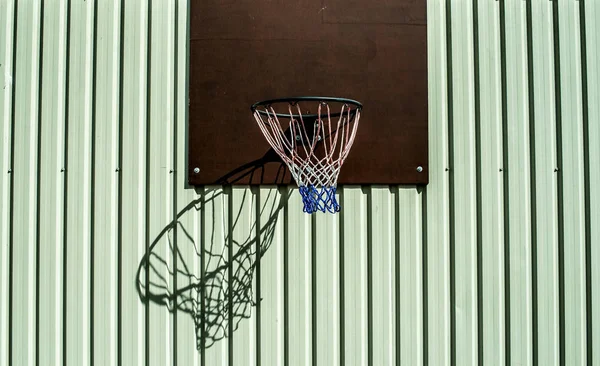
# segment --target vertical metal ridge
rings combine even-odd
[[[311,315],[312,319],[311,326],[311,337],[312,361],[312,365],[317,365],[317,340],[318,340],[316,331],[317,329],[317,303],[316,298],[317,286],[316,275],[317,271],[316,260],[316,245],[317,241],[316,228],[316,215],[311,215],[311,254]]]
[[[345,365],[345,300],[344,302],[345,294],[344,279],[345,263],[344,256],[345,234],[344,232],[345,228],[345,212],[343,211],[340,216],[338,231],[339,238],[338,255],[339,264],[338,268],[339,278],[339,318],[338,316],[340,327],[340,347],[339,351],[340,353],[340,365]],[[338,190],[339,194],[339,202],[341,207],[344,207],[345,203],[344,196],[344,189],[343,188]]]
[[[122,306],[123,302],[122,297],[123,269],[123,203],[124,199],[123,192],[123,147],[124,111],[123,107],[124,103],[124,63],[125,23],[124,18],[125,9],[124,0],[120,0],[119,6],[120,10],[119,25],[119,64],[118,101],[119,105],[118,110],[118,177],[117,198],[118,202],[117,207],[117,336],[117,359],[118,365],[123,365],[123,352],[122,348],[123,328]]]
[[[455,244],[456,245],[455,233],[454,204],[454,189],[450,189],[450,202],[449,206],[451,214],[449,221],[450,221],[449,255],[450,262],[449,269],[449,285],[450,289],[449,293],[450,311],[450,332],[451,336],[450,343],[450,363],[452,366],[456,366],[456,340],[457,336],[456,327],[456,271],[455,263],[456,259],[455,251],[456,252]],[[452,180],[453,172],[450,176],[450,187],[453,187],[453,178]]]
[[[417,352],[417,361],[421,356],[420,363],[423,364],[425,358],[424,351],[425,344],[426,339],[425,335],[424,322],[425,314],[423,304],[425,301],[425,296],[423,290],[423,272],[422,264],[424,260],[423,251],[423,237],[420,236],[420,228],[424,225],[423,218],[424,200],[425,198],[423,186],[416,186],[415,205],[415,217],[414,238],[419,245],[415,247],[415,252],[417,256],[415,263],[421,262],[421,272],[420,274],[418,264],[415,273],[415,278],[417,283],[415,286],[415,290],[420,298],[415,307],[417,314],[421,316],[421,323],[417,322],[417,327],[421,327],[421,340],[420,348],[417,341],[418,348]]]
[[[526,0],[526,21],[527,43],[528,94],[529,131],[530,182],[531,218],[531,267],[532,289],[532,361],[534,365],[538,365],[538,318],[537,314],[538,302],[537,277],[537,220],[536,169],[537,168],[535,156],[536,147],[535,136],[535,119],[536,121],[534,90],[535,86],[534,82],[533,61],[533,37],[532,14],[532,0]]]
[[[35,361],[38,366],[40,363],[40,299],[40,239],[41,229],[40,225],[41,211],[41,174],[42,158],[41,154],[42,148],[42,100],[43,72],[43,48],[44,26],[44,0],[41,0],[39,6],[40,6],[39,31],[39,41],[38,50],[39,54],[38,67],[37,116],[37,144],[36,161],[37,165],[36,170],[36,212],[35,243],[36,249],[35,262],[36,266],[35,271],[35,329],[29,331],[35,331]]]
[[[559,277],[559,353],[560,365],[565,365],[565,352],[566,348],[565,331],[565,298],[564,247],[565,243],[564,228],[564,216],[563,191],[564,188],[562,170],[563,163],[562,142],[562,107],[560,69],[561,65],[560,54],[560,31],[558,9],[558,0],[553,0],[553,24],[554,36],[553,40],[554,50],[554,70],[555,92],[556,136],[557,167],[555,170],[557,177],[558,215],[558,255]]]
[[[178,277],[178,259],[179,255],[178,244],[178,199],[177,201],[179,187],[178,186],[178,150],[179,146],[178,135],[178,110],[177,106],[178,94],[178,84],[179,78],[178,71],[178,22],[178,1],[175,0],[173,5],[174,9],[173,20],[173,98],[173,120],[172,124],[173,128],[172,163],[172,167],[170,171],[172,175],[172,216],[171,220],[175,223],[172,236],[173,240],[173,287],[177,293],[178,285],[177,279]],[[172,357],[173,366],[178,364],[177,360],[178,326],[178,308],[177,300],[173,310],[172,333],[172,346],[173,350]]]
[[[579,43],[580,39],[578,19],[578,4],[574,1],[558,1],[556,14],[557,20],[555,34],[559,33],[559,41],[557,49],[560,65],[559,75],[560,79],[560,94],[561,114],[559,122],[561,133],[560,137],[561,143],[558,147],[559,157],[558,176],[560,188],[559,193],[561,211],[562,239],[559,243],[562,247],[561,265],[564,271],[563,288],[564,314],[565,352],[565,363],[569,364],[573,363],[580,364],[585,363],[586,353],[586,333],[585,254],[586,250],[585,237],[585,200],[583,134],[581,84],[580,66],[581,66]]]
[[[373,341],[373,258],[373,230],[372,226],[373,214],[373,203],[372,190],[371,186],[366,188],[363,188],[366,193],[367,199],[367,210],[366,214],[367,228],[367,304],[367,327],[368,325],[367,340],[368,343],[367,348],[368,366],[373,366],[373,361],[374,357],[373,352],[374,348]]]
[[[431,181],[428,187],[428,219],[437,224],[428,226],[427,230],[428,242],[432,244],[427,249],[427,267],[431,271],[427,273],[428,301],[427,313],[428,321],[428,362],[432,364],[448,364],[451,352],[450,341],[449,287],[446,282],[449,275],[448,238],[449,231],[448,192],[448,178],[451,163],[448,158],[447,108],[450,108],[447,97],[447,49],[447,27],[445,14],[447,1],[428,1],[428,10],[436,19],[431,26],[433,32],[428,32],[428,42],[439,45],[428,49],[428,60],[430,77],[429,82],[429,98],[434,101],[429,106],[429,119],[430,125],[428,134],[429,140],[436,142],[430,144]]]
[[[31,262],[35,269],[35,275],[31,281],[35,286],[35,308],[30,311],[35,317],[35,325],[29,329],[35,330],[35,364],[51,363],[56,366],[62,364],[63,333],[62,300],[64,291],[62,287],[64,262],[62,261],[63,243],[64,212],[61,212],[64,202],[63,192],[64,176],[63,168],[64,124],[64,73],[66,69],[64,35],[65,37],[65,0],[50,6],[49,1],[37,2],[32,13],[36,14],[33,19],[40,27],[34,34],[36,39],[32,43],[40,57],[33,59],[39,78],[37,82],[37,98],[31,98],[37,103],[38,113],[31,119],[37,119],[38,138],[37,143],[38,149],[34,164],[40,165],[34,174],[37,200],[36,205],[36,225],[30,228],[36,232],[35,260]]]
[[[151,182],[150,177],[151,125],[151,98],[152,84],[151,71],[152,61],[151,54],[152,31],[152,0],[147,0],[146,48],[146,109],[145,148],[144,150],[145,158],[145,219],[144,238],[146,250],[146,256],[149,256],[150,248],[150,186]],[[150,311],[149,306],[145,306],[145,362],[146,366],[150,366],[150,339],[148,330],[150,329]],[[146,261],[145,276],[146,285],[150,285],[149,261]]]
[[[261,290],[261,266],[262,252],[261,247],[262,243],[261,236],[261,212],[260,187],[253,186],[249,188],[254,194],[256,198],[255,201],[255,215],[256,221],[254,226],[256,241],[255,245],[256,261],[255,277],[256,287],[256,317],[255,321],[256,333],[255,345],[256,353],[256,365],[261,365],[261,318],[262,312],[261,301],[262,297]]]
[[[289,246],[290,240],[289,235],[289,206],[287,202],[290,194],[287,186],[280,186],[281,198],[279,199],[285,199],[286,201],[282,208],[283,212],[283,271],[283,303],[284,301],[283,312],[284,318],[283,331],[284,361],[284,365],[287,366],[290,364],[289,356],[290,352],[290,335],[289,337],[290,330],[289,307],[289,287],[290,283],[289,272]]]
[[[284,341],[283,339],[284,349],[284,365],[287,366],[290,364],[289,356],[290,352],[290,341],[289,336],[290,330],[289,307],[289,287],[290,283],[289,272],[289,246],[290,240],[289,235],[289,207],[287,200],[289,199],[290,193],[287,186],[280,186],[281,198],[286,200],[286,202],[283,206],[283,228],[284,232],[283,237],[283,277],[284,275],[283,284],[283,299],[284,303],[283,310],[284,320],[283,333]]]
[[[55,100],[52,104],[57,111],[56,116],[56,131],[52,130],[56,139],[56,144],[49,143],[56,156],[52,168],[55,173],[55,182],[54,191],[56,198],[53,205],[54,215],[49,215],[54,224],[56,231],[53,241],[54,246],[46,248],[52,252],[54,262],[53,273],[53,285],[55,289],[52,297],[53,305],[54,326],[51,330],[53,337],[52,342],[48,342],[53,349],[54,355],[54,364],[61,365],[66,357],[63,351],[64,331],[64,294],[67,290],[64,286],[64,270],[66,266],[64,259],[64,248],[66,244],[63,236],[66,231],[65,208],[64,203],[66,199],[64,188],[64,184],[66,180],[64,160],[66,152],[64,148],[67,131],[64,126],[66,111],[64,107],[66,72],[68,68],[68,60],[65,56],[68,45],[65,41],[67,31],[66,24],[66,1],[62,1],[58,4],[55,18],[60,22],[55,33],[49,30],[48,34],[54,34],[55,39],[50,36],[50,42],[56,41],[57,45],[55,59],[57,64],[56,93]]]
[[[233,189],[231,185],[224,188],[224,193],[228,199],[227,203],[228,207],[227,211],[228,227],[227,240],[226,244],[228,253],[227,275],[228,286],[232,286],[233,280],[233,229],[235,225],[233,218]],[[228,288],[228,297],[227,301],[228,311],[228,358],[229,366],[234,366],[233,360],[234,350],[234,334],[233,299],[233,292]],[[239,218],[239,215],[236,220]]]
[[[421,229],[422,245],[422,284],[423,288],[422,291],[423,301],[422,305],[423,323],[423,366],[429,366],[429,355],[428,342],[429,338],[428,309],[428,275],[427,277],[428,270],[428,240],[427,199],[427,188],[425,185],[422,189],[423,196],[421,203],[422,208],[421,213],[422,231]]]
[[[206,186],[200,186],[200,202],[202,202],[202,209],[200,209],[200,263],[201,267],[200,274],[200,282],[204,287],[206,279],[206,238],[205,234],[206,230],[206,211],[205,207],[206,203]],[[200,366],[206,366],[206,352],[205,348],[206,340],[205,328],[206,308],[206,294],[204,290],[200,290],[200,295],[200,342],[197,346],[200,352]],[[196,333],[198,337],[198,331],[196,328]]]
[[[11,327],[12,349],[11,362],[20,363],[35,363],[37,347],[36,336],[38,316],[36,307],[38,291],[36,278],[38,269],[36,267],[39,231],[38,227],[39,207],[38,181],[39,171],[38,151],[40,143],[38,131],[39,121],[37,108],[40,96],[39,85],[39,29],[39,2],[35,4],[26,4],[22,13],[19,11],[23,29],[16,29],[17,33],[23,31],[19,38],[23,41],[22,45],[16,42],[12,51],[24,69],[9,76],[14,78],[16,106],[13,111],[13,132],[11,175],[17,175],[11,189],[12,198],[16,204],[11,204],[11,221],[12,233],[10,237],[12,270],[16,271],[11,277]]]
[[[401,280],[400,267],[400,228],[398,223],[400,216],[400,203],[399,190],[398,186],[392,186],[390,190],[393,203],[394,216],[395,220],[394,231],[394,242],[395,250],[394,255],[395,285],[394,292],[395,302],[398,312],[402,311],[400,305]],[[395,338],[396,358],[396,365],[400,366],[402,357],[401,348],[401,318],[398,314],[395,319],[395,332],[396,340]]]
[[[558,363],[559,354],[558,311],[558,278],[556,258],[557,250],[557,240],[556,171],[556,148],[554,105],[553,56],[552,1],[531,1],[526,10],[531,14],[527,20],[530,22],[528,45],[528,57],[531,61],[529,77],[531,78],[528,88],[533,91],[534,102],[530,102],[529,108],[534,110],[534,117],[530,117],[530,148],[535,150],[530,155],[530,182],[532,219],[532,258],[531,263],[532,295],[532,348],[532,361],[542,364]]]
[[[580,31],[581,62],[583,129],[584,188],[584,194],[585,240],[586,246],[585,250],[586,304],[586,340],[587,344],[586,349],[587,352],[586,357],[589,364],[593,361],[593,320],[592,301],[593,297],[592,274],[592,269],[591,262],[592,258],[591,247],[592,243],[591,220],[591,191],[590,166],[589,115],[588,85],[587,66],[587,52],[586,21],[585,0],[579,0]]]
[[[95,345],[94,338],[95,333],[94,314],[95,290],[94,284],[95,282],[95,243],[96,195],[96,128],[97,92],[97,70],[98,66],[97,53],[97,24],[98,0],[93,0],[92,41],[92,68],[91,91],[91,148],[91,159],[90,198],[90,249],[90,295],[89,309],[90,313],[90,365],[94,365],[94,355]]]
[[[68,205],[69,201],[68,196],[69,156],[68,152],[69,144],[69,123],[70,71],[69,63],[70,59],[71,23],[71,0],[67,0],[66,17],[66,23],[65,27],[66,31],[65,50],[65,87],[64,106],[65,110],[64,121],[64,141],[63,156],[64,160],[63,167],[64,172],[63,187],[63,234],[62,243],[63,247],[62,260],[63,267],[62,272],[63,276],[62,283],[63,294],[62,295],[62,325],[63,331],[62,346],[63,366],[67,366],[67,334],[68,330],[67,323],[67,299],[68,293],[67,289],[68,269],[68,227],[69,223],[68,216]]]
[[[503,187],[503,209],[504,215],[503,219],[504,231],[504,279],[505,287],[504,291],[505,307],[505,359],[506,365],[511,365],[511,309],[510,305],[511,297],[510,266],[510,226],[509,183],[508,148],[508,124],[507,120],[508,110],[507,102],[508,96],[507,84],[506,43],[506,23],[505,19],[506,5],[505,0],[501,0],[499,12],[500,20],[500,42],[501,64],[502,123],[502,143]]]
[[[0,237],[1,243],[0,248],[0,319],[2,323],[0,330],[0,363],[9,363],[13,361],[11,355],[12,345],[12,311],[11,307],[12,299],[12,263],[11,254],[13,243],[12,235],[13,217],[12,201],[13,191],[13,177],[14,135],[14,83],[7,83],[5,79],[1,90],[0,105],[0,118],[2,146],[0,150],[0,163],[1,167],[0,178]],[[10,25],[11,19],[16,11],[16,0],[12,2],[12,14],[10,14],[10,2],[0,2],[2,23],[3,32],[0,36],[0,55],[0,67],[7,76],[14,68],[14,63],[16,48],[14,44],[16,28],[14,21]]]
[[[289,288],[290,284],[289,267],[289,245],[290,241],[289,220],[289,216],[287,200],[289,197],[289,192],[287,186],[280,186],[279,189],[281,193],[281,200],[285,199],[286,202],[283,206],[283,365],[288,366],[290,363],[290,325],[289,302]]]
[[[16,104],[16,80],[12,83],[11,98],[11,123],[10,150],[10,164],[9,168],[10,178],[9,207],[9,256],[8,260],[9,264],[8,295],[8,325],[9,329],[8,334],[8,359],[9,365],[13,365],[13,335],[14,325],[13,312],[14,288],[13,284],[14,270],[13,258],[14,254],[14,194],[15,144]],[[16,77],[17,65],[17,53],[18,39],[17,35],[18,29],[18,0],[14,0],[13,28],[12,53],[12,72]]]
[[[446,0],[446,11],[445,15],[446,27],[446,56],[447,68],[448,128],[448,157],[450,166],[449,183],[449,241],[450,263],[449,268],[450,292],[449,296],[450,306],[450,359],[451,365],[456,365],[456,316],[455,283],[455,230],[455,209],[454,162],[454,110],[453,87],[452,32],[452,13],[451,8],[452,4],[452,0]]]
[[[483,298],[482,251],[483,232],[482,221],[482,164],[481,160],[482,156],[481,143],[481,94],[480,65],[479,60],[480,56],[479,43],[479,23],[478,0],[473,0],[473,42],[474,54],[473,58],[474,66],[474,89],[475,149],[475,179],[476,201],[476,245],[477,251],[476,255],[477,291],[477,337],[478,365],[482,366],[484,358],[483,333]]]

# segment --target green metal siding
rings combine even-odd
[[[66,364],[339,365],[600,364],[600,144],[600,3],[596,0],[428,0],[429,131],[430,183],[427,187],[397,186],[345,186],[338,191],[344,209],[337,215],[304,215],[297,190],[292,187],[227,188],[213,185],[196,189],[186,186],[187,42],[187,1],[1,0],[0,5],[0,299],[0,365]],[[205,349],[198,351],[196,326],[205,329]],[[194,285],[204,281],[204,292]]]

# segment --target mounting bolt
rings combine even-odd
[[[300,141],[301,140],[301,136],[300,135],[296,135],[296,141]]]
[[[418,166],[416,169],[417,172],[419,173],[423,172],[423,168],[422,166]]]
[[[200,172],[200,169],[197,167],[194,168],[194,173],[197,174]]]

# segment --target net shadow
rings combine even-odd
[[[151,303],[166,307],[169,311],[187,314],[194,322],[197,350],[207,349],[237,329],[241,321],[250,317],[256,302],[253,290],[253,283],[259,260],[273,243],[275,230],[281,210],[287,203],[289,196],[288,187],[280,185],[278,189],[258,190],[258,188],[246,189],[234,207],[228,203],[232,196],[231,186],[198,189],[199,198],[192,201],[176,214],[175,219],[154,238],[139,264],[136,279],[136,287],[141,300],[146,305]],[[224,177],[224,182],[231,182],[248,174],[256,173],[265,160],[259,159]],[[248,206],[260,218],[249,225],[244,210],[248,213]],[[202,222],[191,226],[187,214]],[[172,238],[177,230],[177,244]],[[231,225],[225,224],[229,216]],[[192,232],[200,227],[199,232]],[[175,271],[173,262],[177,263]]]

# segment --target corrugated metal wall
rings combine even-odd
[[[339,194],[344,210],[338,215],[303,215],[297,190],[283,187],[239,188],[206,187],[197,191],[186,186],[186,61],[187,1],[139,0],[0,0],[0,111],[2,143],[0,147],[0,365],[65,364],[337,365],[463,365],[478,364],[600,365],[600,60],[600,2],[596,0],[429,0],[430,184],[426,187],[343,187]]]

